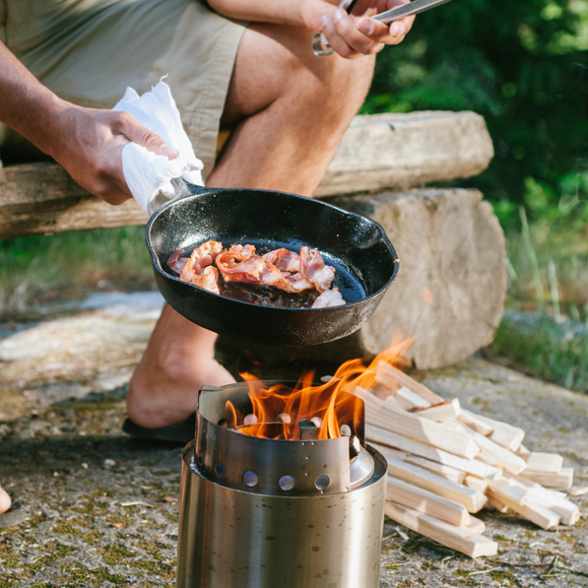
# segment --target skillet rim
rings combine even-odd
[[[164,278],[193,288],[198,292],[205,293],[224,300],[259,309],[266,309],[274,311],[301,313],[315,313],[319,311],[330,311],[351,309],[357,306],[366,304],[366,302],[382,295],[393,283],[399,273],[399,257],[386,232],[380,223],[367,217],[341,208],[316,198],[307,197],[292,193],[264,189],[242,188],[209,188],[190,184],[186,182],[189,188],[199,190],[186,196],[169,201],[153,212],[146,225],[145,234],[146,243],[151,256],[152,264]],[[291,308],[257,304],[243,301],[211,292],[188,282],[179,279],[164,270],[151,242],[150,232],[153,225],[166,210],[186,200],[215,193],[228,191],[235,192],[261,192],[273,195],[277,194],[298,200],[310,201],[321,206],[333,209],[337,213],[345,216],[359,218],[373,225],[379,231],[380,236],[393,259],[392,263],[393,267],[391,276],[385,284],[375,292],[356,301],[339,306],[318,308]]]

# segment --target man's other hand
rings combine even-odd
[[[316,32],[323,32],[334,51],[345,58],[354,58],[379,52],[386,45],[395,45],[401,42],[412,26],[415,16],[410,16],[387,25],[369,18],[374,15],[407,3],[405,0],[358,0],[350,15],[344,9],[337,8],[338,0],[304,0],[303,13],[307,26]]]

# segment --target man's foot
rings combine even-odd
[[[182,422],[196,410],[198,390],[204,385],[221,386],[235,381],[231,374],[214,359],[214,345],[217,335],[186,320],[166,304],[161,316],[152,335],[145,353],[131,380],[127,397],[127,410],[130,420],[137,425],[149,428],[157,428]]]

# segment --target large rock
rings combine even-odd
[[[505,246],[503,233],[489,203],[483,200],[480,191],[460,189],[431,189],[395,193],[387,192],[376,195],[338,197],[331,200],[335,205],[366,215],[383,225],[400,258],[400,274],[371,319],[356,333],[342,340],[311,348],[289,349],[247,345],[221,337],[219,343],[221,353],[236,353],[246,347],[255,358],[280,361],[293,358],[332,361],[361,357],[371,357],[389,346],[394,334],[400,331],[406,336],[414,336],[414,341],[407,355],[418,368],[432,368],[451,364],[469,356],[491,341],[502,314],[506,289]]]

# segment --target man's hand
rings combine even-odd
[[[303,16],[307,26],[316,32],[323,32],[333,50],[343,57],[348,58],[353,58],[376,53],[386,45],[395,45],[401,42],[412,26],[415,16],[408,17],[387,25],[369,18],[372,16],[406,3],[406,0],[359,0],[349,16],[345,10],[337,8],[338,0],[306,0],[303,5]]]
[[[54,125],[57,138],[47,150],[70,174],[75,181],[87,190],[110,204],[118,205],[129,199],[131,195],[122,171],[122,149],[129,141],[143,146],[153,153],[175,159],[179,154],[177,150],[171,148],[159,137],[137,122],[133,116],[125,112],[91,109],[68,105],[55,120]]]

